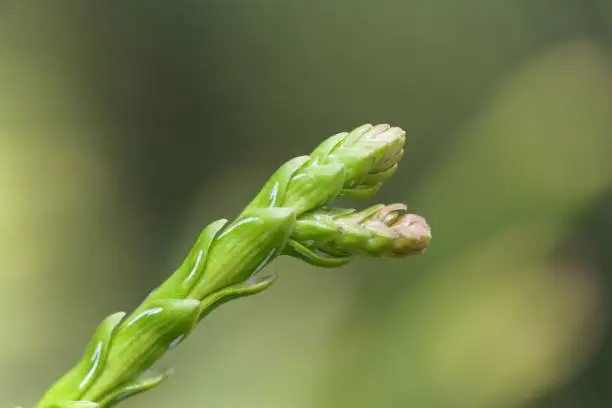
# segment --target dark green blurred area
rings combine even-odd
[[[31,406],[48,386],[77,360],[97,323],[110,312],[131,309],[179,263],[202,227],[216,218],[234,216],[282,161],[307,152],[327,136],[368,122],[401,125],[408,133],[408,152],[398,173],[377,198],[382,202],[402,201],[429,220],[435,235],[427,255],[404,261],[361,260],[338,270],[322,270],[283,258],[270,266],[281,278],[267,293],[224,306],[205,320],[190,340],[159,363],[178,370],[159,390],[124,403],[124,407],[232,407],[353,408],[380,407],[469,408],[526,407],[595,408],[612,406],[612,341],[609,293],[612,283],[612,62],[612,2],[605,0],[340,1],[306,0],[73,1],[33,2],[3,0],[0,4],[0,361],[0,406]]]

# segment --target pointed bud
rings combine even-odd
[[[431,231],[424,218],[413,214],[406,213],[406,206],[401,204],[384,205],[380,204],[362,211],[331,209],[318,210],[303,216],[299,219],[289,242],[291,248],[285,252],[319,266],[333,267],[348,262],[353,255],[363,254],[373,256],[399,257],[418,254],[424,251],[431,238]]]
[[[389,254],[392,256],[401,256],[417,254],[425,251],[431,239],[431,230],[425,219],[419,215],[413,214],[403,213],[406,209],[405,205],[395,204],[384,208],[371,219],[366,220],[363,225],[366,229],[383,233],[383,231],[390,230],[395,235]]]
[[[395,172],[397,168],[397,164],[403,155],[403,149],[405,142],[405,133],[402,129],[384,124],[373,126],[368,124],[359,127],[348,133],[342,133],[331,137],[312,152],[311,156],[317,163],[339,163],[345,166],[346,175],[342,194],[349,197],[362,198],[370,197],[378,191],[384,182],[388,180]]]

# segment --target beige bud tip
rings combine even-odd
[[[398,219],[392,226],[393,231],[395,232],[403,238],[410,241],[410,248],[414,251],[423,251],[429,243],[432,237],[430,228],[425,219],[425,218],[415,214],[406,214]]]

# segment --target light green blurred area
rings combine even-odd
[[[408,130],[408,152],[396,177],[380,193],[381,202],[403,201],[430,221],[435,237],[426,255],[403,261],[361,259],[339,270],[320,270],[291,259],[280,259],[270,266],[281,279],[265,294],[228,304],[204,320],[190,339],[159,362],[161,367],[176,367],[176,374],[160,388],[122,404],[126,407],[375,407],[472,408],[525,407],[597,408],[611,406],[612,354],[609,308],[612,264],[612,165],[612,66],[610,58],[612,8],[607,1],[390,1],[184,1],[7,3],[0,4],[0,324],[0,406],[32,406],[44,390],[76,361],[98,322],[113,311],[131,309],[178,264],[201,228],[214,219],[234,216],[282,161],[307,152],[326,136],[368,122],[388,122]]]

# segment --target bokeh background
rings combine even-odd
[[[159,366],[176,368],[176,374],[161,388],[123,403],[124,407],[329,408],[353,407],[493,408],[497,407],[592,408],[612,406],[612,341],[609,293],[612,285],[612,74],[612,3],[608,0],[378,0],[287,0],[69,1],[37,2],[2,0],[0,12],[0,407],[32,406],[46,388],[78,359],[95,326],[110,312],[131,309],[180,262],[202,227],[214,219],[234,216],[282,161],[307,152],[327,136],[366,123],[391,123],[408,130],[408,153],[395,178],[380,192],[379,202],[403,201],[428,218],[435,236],[426,255],[403,261],[361,259],[339,270],[321,270],[290,259],[277,260],[270,268],[282,276],[272,289],[260,295],[228,304],[209,316],[187,342],[164,358]]]

